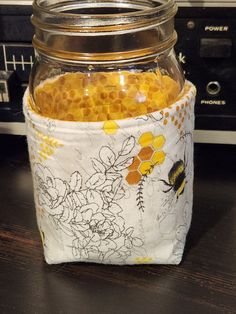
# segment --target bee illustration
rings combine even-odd
[[[178,199],[184,192],[185,187],[186,183],[186,177],[185,162],[182,160],[178,160],[178,161],[174,163],[168,174],[168,178],[169,182],[167,182],[164,180],[159,180],[165,183],[165,185],[169,187],[169,189],[165,190],[164,193],[167,193],[173,190],[177,198]]]

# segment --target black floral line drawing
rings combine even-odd
[[[193,134],[191,133],[193,132],[185,132],[182,136],[181,135],[176,143],[176,146],[180,141],[185,140],[189,135],[191,142],[192,140]]]
[[[127,226],[122,215],[124,209],[119,205],[119,201],[125,197],[125,190],[123,180],[122,171],[128,168],[133,160],[133,156],[130,156],[135,146],[135,139],[132,135],[124,141],[120,151],[116,153],[108,146],[104,146],[100,149],[98,158],[93,158],[91,161],[94,172],[86,181],[77,170],[70,177],[68,182],[54,176],[51,170],[41,164],[34,164],[34,176],[37,200],[38,205],[43,208],[46,215],[56,229],[71,237],[71,246],[72,252],[76,259],[86,261],[97,261],[109,263],[116,261],[118,263],[124,263],[130,255],[134,253],[138,256],[142,255],[142,250],[143,242],[139,237],[135,236],[134,226]]]
[[[140,181],[138,185],[137,198],[136,197],[137,205],[140,211],[144,212],[145,207],[144,204],[144,198],[143,194],[144,184],[147,177],[147,175],[144,175]]]
[[[144,193],[143,195],[144,185],[145,184],[147,177],[148,179],[148,175],[150,175],[157,164],[156,162],[155,164],[151,165],[150,169],[149,169],[145,175],[142,175],[142,177],[138,185],[137,198],[136,197],[137,205],[138,207],[141,212],[144,212],[145,208],[144,201]]]
[[[154,113],[149,113],[143,116],[136,117],[135,119],[138,120],[148,121],[150,118],[150,121],[155,122],[161,122],[164,118],[164,117],[163,113],[159,113],[160,115],[160,117],[156,117],[155,118],[155,114],[157,116],[157,111],[154,115]]]

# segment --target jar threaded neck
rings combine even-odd
[[[33,9],[32,22],[36,29],[35,36],[33,42],[36,49],[43,54],[60,59],[70,59],[73,61],[86,61],[90,60],[96,62],[101,60],[106,62],[127,60],[134,60],[141,57],[149,56],[160,53],[172,47],[176,41],[176,34],[174,30],[173,18],[177,11],[177,6],[173,0],[99,0],[84,0],[79,2],[74,0],[57,2],[54,0],[35,0],[33,4]]]

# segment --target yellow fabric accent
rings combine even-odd
[[[46,160],[56,152],[54,151],[60,147],[63,147],[63,144],[62,144],[56,139],[52,137],[47,136],[42,133],[38,131],[36,133],[38,138],[39,138],[40,143],[39,152],[38,151],[40,158],[38,159],[42,160]]]
[[[165,143],[165,141],[166,141],[164,136],[162,135],[158,135],[160,136],[156,136],[153,140],[152,145],[155,150],[162,149]]]
[[[103,127],[104,132],[109,135],[111,135],[116,134],[119,127],[117,123],[114,121],[105,121]]]
[[[154,260],[150,257],[139,257],[135,259],[135,263],[138,264],[146,264],[154,262],[152,261]]]
[[[154,138],[152,133],[150,132],[145,132],[147,133],[143,133],[140,137],[138,143],[139,141],[140,146],[144,147],[148,146],[152,143],[153,139]]]

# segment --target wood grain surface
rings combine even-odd
[[[166,314],[179,313],[183,314],[228,313],[236,313],[236,147],[231,146],[197,146],[195,150],[195,168],[194,211],[192,225],[187,241],[183,262],[178,266],[108,266],[79,263],[49,266],[44,262],[39,234],[37,230],[34,208],[32,183],[27,154],[26,141],[24,137],[0,136],[0,313],[61,313],[70,314],[79,313],[92,314],[155,313]]]

